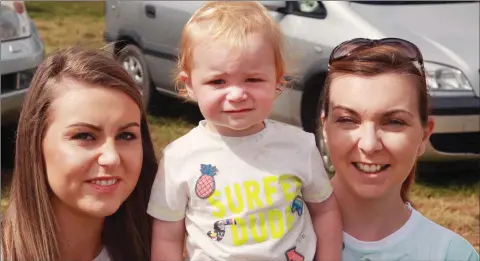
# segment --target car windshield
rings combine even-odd
[[[477,1],[351,1],[351,2],[363,4],[378,5],[405,5],[424,4],[443,4],[462,3],[472,3]]]

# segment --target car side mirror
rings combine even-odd
[[[327,11],[325,7],[321,1],[303,0],[299,0],[301,1],[287,1],[287,5],[286,9],[289,13],[294,14],[300,16],[315,18],[319,19],[323,19],[327,16]]]
[[[257,1],[260,3],[265,6],[268,10],[274,11],[278,11],[283,10],[287,7],[287,1]]]

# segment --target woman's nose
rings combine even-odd
[[[107,141],[100,149],[100,155],[98,159],[98,161],[99,165],[110,168],[118,166],[120,162],[120,157],[117,150],[115,146],[115,142],[113,141]]]
[[[371,154],[380,150],[384,147],[378,134],[374,124],[365,124],[361,127],[361,131],[359,136],[358,147],[361,150],[366,154]]]

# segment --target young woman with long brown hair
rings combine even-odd
[[[141,95],[135,83],[119,64],[101,52],[73,47],[53,52],[39,67],[33,79],[20,116],[16,144],[16,159],[8,207],[2,218],[2,247],[1,260],[15,261],[36,260],[79,260],[91,261],[148,260],[150,256],[151,223],[146,211],[150,193],[157,167],[157,163],[141,100]]]

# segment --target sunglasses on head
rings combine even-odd
[[[329,65],[333,62],[341,59],[347,57],[355,52],[378,46],[390,46],[395,48],[400,51],[406,56],[412,60],[410,61],[415,61],[419,63],[423,70],[423,58],[419,49],[416,45],[406,40],[398,38],[386,38],[375,40],[364,38],[354,38],[354,39],[343,42],[336,47],[335,47],[330,56],[329,61]]]

